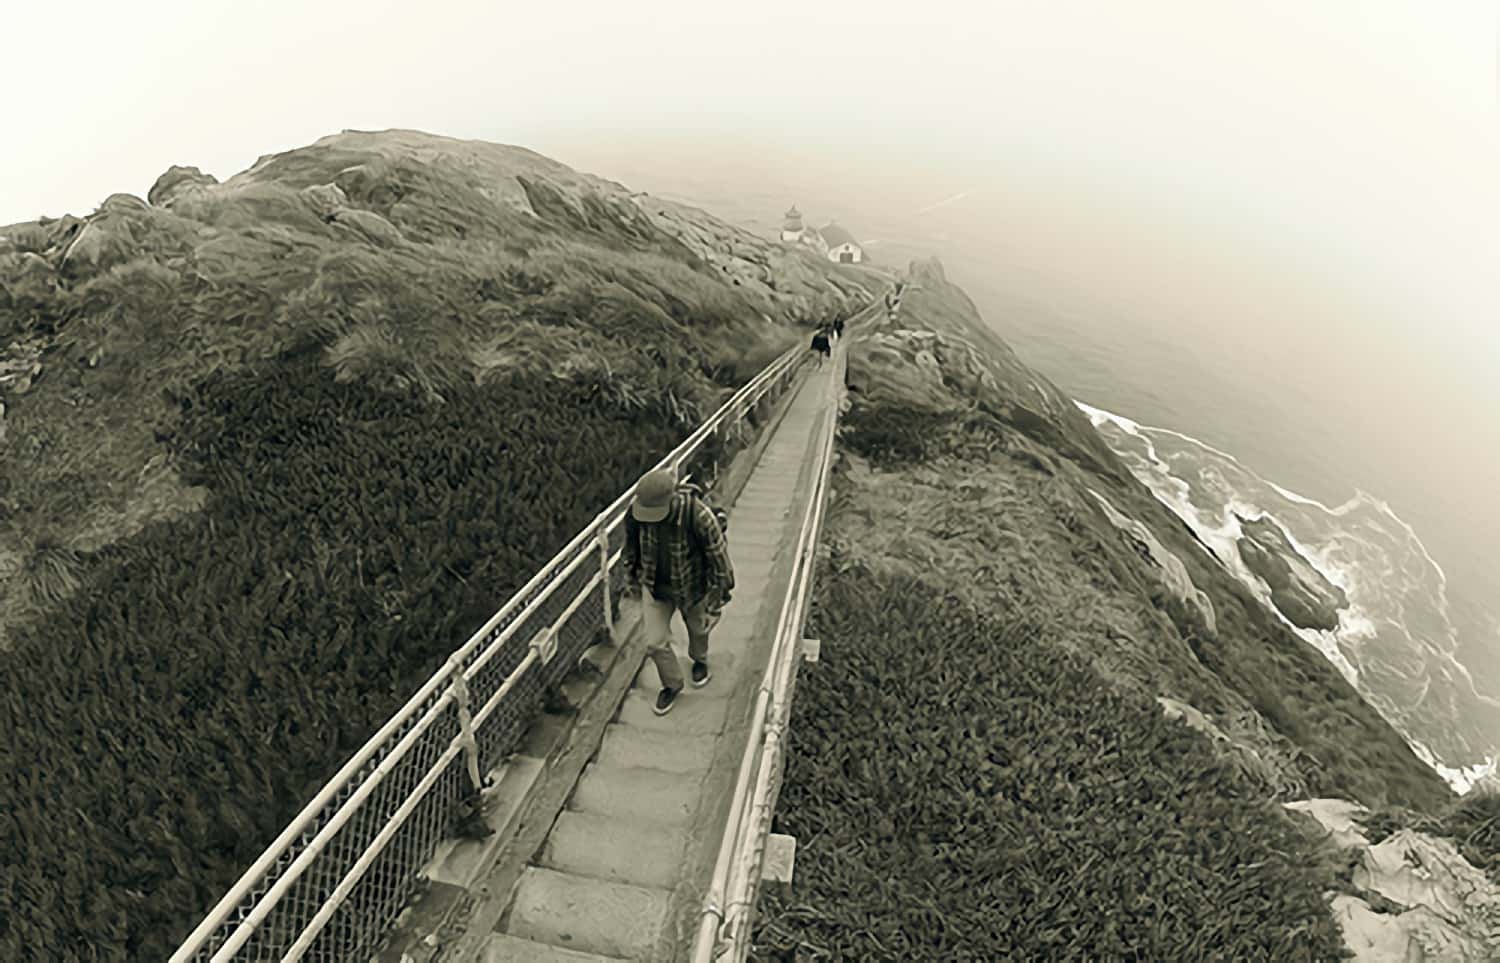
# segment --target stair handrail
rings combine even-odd
[[[315,860],[323,845],[346,823],[376,783],[454,701],[453,685],[457,672],[470,679],[507,642],[527,612],[539,608],[591,553],[586,549],[591,541],[601,541],[604,573],[620,553],[608,553],[606,536],[620,524],[637,486],[632,484],[568,543],[467,640],[340,768],[203,918],[170,958],[170,963],[184,963],[211,951],[214,962],[229,959],[250,937],[294,881]],[[768,364],[654,467],[678,471],[721,426],[737,422],[779,382],[792,380],[805,366],[807,351],[799,342]],[[237,922],[231,918],[257,887],[279,866],[338,794],[356,782],[360,784],[318,830]],[[472,720],[480,726],[499,700],[536,661],[535,648]],[[395,735],[444,686],[449,686],[398,740]],[[360,773],[386,747],[390,749],[377,768],[361,777]],[[233,927],[212,951],[205,946],[223,927]],[[451,748],[431,768],[430,775],[453,761]],[[598,575],[579,594],[585,595],[598,585]],[[509,625],[491,640],[489,636],[509,618]]]
[[[749,949],[749,936],[765,840],[778,793],[783,734],[787,729],[804,624],[811,599],[811,581],[816,569],[817,552],[830,486],[830,477],[847,362],[846,348],[840,343],[830,379],[831,399],[826,411],[816,460],[813,488],[799,531],[793,571],[783,603],[766,673],[758,694],[714,870],[704,900],[691,957],[693,963],[711,963],[727,951],[735,961],[744,961]]]

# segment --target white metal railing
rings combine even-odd
[[[803,627],[811,599],[811,581],[816,568],[817,548],[829,491],[829,480],[847,357],[840,344],[829,383],[830,397],[817,451],[814,487],[801,523],[793,567],[767,669],[756,702],[717,860],[705,898],[692,955],[692,963],[705,963],[724,958],[740,963],[748,956],[756,900],[770,822],[778,798],[783,767],[784,734],[788,725],[797,667],[801,657]]]
[[[225,894],[171,957],[171,963],[236,958],[346,960],[368,955],[408,897],[413,877],[443,833],[447,804],[463,789],[455,773],[464,771],[473,790],[481,787],[480,741],[506,737],[497,730],[518,725],[514,718],[500,719],[509,698],[525,685],[536,691],[539,666],[555,677],[561,635],[568,634],[567,655],[574,663],[599,627],[612,628],[611,570],[620,563],[624,515],[635,489],[633,485],[588,525],[494,615],[348,761]],[[784,391],[801,371],[808,352],[800,343],[766,367],[655,467],[679,471],[716,433],[737,427],[752,408]],[[527,638],[526,654],[489,694],[478,682],[520,651],[510,642]],[[361,883],[373,880],[385,889],[351,909],[348,901]],[[565,602],[553,597],[587,567],[593,571]],[[580,624],[579,612],[591,603],[602,615]],[[369,871],[384,857],[399,864],[376,875]],[[342,909],[346,918],[337,931],[329,928]],[[452,765],[463,755],[461,771]],[[475,692],[483,704],[474,709]]]

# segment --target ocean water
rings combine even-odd
[[[1241,533],[1239,518],[1271,517],[1281,526],[1299,552],[1348,595],[1349,603],[1332,632],[1288,627],[1318,649],[1371,704],[1404,735],[1418,755],[1461,792],[1497,770],[1493,732],[1485,729],[1483,707],[1500,708],[1500,703],[1480,691],[1470,670],[1457,658],[1458,638],[1447,590],[1447,576],[1411,526],[1380,499],[1362,491],[1332,507],[1278,486],[1228,454],[1180,432],[1141,425],[1127,418],[1080,402],[1079,406],[1135,475],[1192,527],[1274,613],[1267,585],[1243,565],[1235,545]]]

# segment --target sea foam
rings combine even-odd
[[[1476,706],[1500,707],[1497,697],[1479,691],[1469,671],[1457,657],[1458,635],[1449,613],[1446,574],[1411,527],[1382,500],[1360,490],[1343,503],[1332,507],[1263,478],[1232,455],[1181,432],[1143,425],[1131,419],[1081,402],[1075,402],[1132,473],[1212,547],[1220,562],[1293,631],[1315,648],[1403,735],[1415,753],[1460,793],[1500,771],[1500,744],[1477,720]],[[1345,592],[1349,602],[1333,631],[1298,629],[1270,604],[1270,588],[1243,564],[1237,543],[1242,534],[1237,516],[1249,519],[1268,517],[1282,528],[1292,546],[1316,569]]]

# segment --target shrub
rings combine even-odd
[[[798,876],[792,893],[762,895],[757,943],[776,958],[985,960],[1220,959],[1329,960],[1348,956],[1321,895],[1325,884],[1304,863],[1311,846],[1244,776],[1218,758],[1199,734],[1165,719],[1149,698],[1114,690],[1080,661],[1049,645],[1023,616],[988,617],[914,579],[852,571],[821,573],[812,633],[831,641],[819,666],[804,673],[794,702],[791,745],[775,828],[799,838]]]
[[[46,947],[53,958],[162,959],[323,782],[456,646],[579,528],[681,437],[658,420],[627,413],[586,389],[526,375],[451,391],[444,406],[381,393],[358,381],[341,385],[312,357],[278,366],[274,376],[215,376],[195,392],[184,436],[188,478],[215,493],[203,515],[152,526],[135,539],[77,561],[43,545],[35,557],[38,583],[55,586],[74,579],[84,590],[19,631],[14,650],[0,665],[0,846],[7,854],[0,877],[10,915],[0,920],[0,959],[24,959],[27,947]]]
[[[953,420],[949,415],[890,405],[869,406],[856,403],[843,420],[839,441],[850,450],[883,467],[893,468],[923,461],[941,451],[942,439]]]

